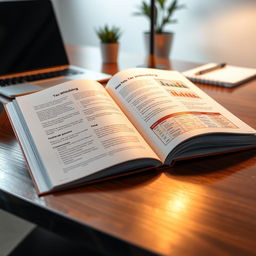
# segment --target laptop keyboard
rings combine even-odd
[[[49,72],[37,74],[22,76],[11,78],[4,79],[0,79],[0,87],[17,84],[39,80],[47,79],[62,76],[71,75],[75,75],[84,73],[84,72],[68,68],[69,69],[64,69],[62,70]]]

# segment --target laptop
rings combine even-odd
[[[99,81],[107,81],[111,76],[107,74],[96,72],[79,67],[70,65],[54,12],[52,4],[49,0],[39,1],[31,1],[9,1],[0,2],[0,54],[1,58],[0,65],[0,94],[10,98],[44,89],[51,86],[70,80],[81,79],[91,79]]]

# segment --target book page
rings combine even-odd
[[[134,125],[163,161],[175,146],[191,137],[202,134],[218,132],[243,133],[255,133],[255,130],[250,127],[233,115],[183,76],[179,72],[150,69],[137,68],[131,69],[121,72],[113,77],[107,84],[107,89],[129,118]]]
[[[126,161],[142,158],[151,158],[159,160],[157,156],[151,149],[130,122],[117,105],[108,94],[101,84],[90,80],[74,80],[42,91],[37,93],[17,98],[17,103],[23,114],[26,123],[28,127],[41,159],[45,166],[51,181],[54,185],[58,185],[81,178],[99,171]]]

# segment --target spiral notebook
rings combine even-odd
[[[209,84],[220,86],[229,87],[233,87],[239,85],[248,81],[256,77],[256,69],[252,68],[248,68],[230,65],[224,65],[219,68],[211,70],[211,68],[215,66],[219,64],[215,63],[209,63],[204,65],[188,70],[182,73],[187,77],[187,78],[194,82]],[[210,71],[203,74],[198,74],[198,73],[203,70],[208,70]]]

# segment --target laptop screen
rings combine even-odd
[[[51,2],[45,0],[43,1],[18,1],[0,2],[0,54],[1,58],[0,65],[0,75],[3,75],[34,70],[62,65],[67,65],[68,61],[63,42],[61,36],[53,10]]]

